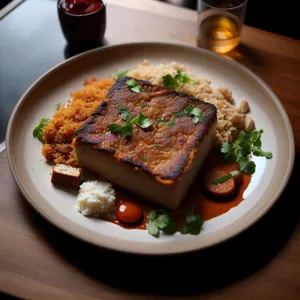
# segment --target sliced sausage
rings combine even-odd
[[[215,180],[224,176],[228,175],[228,172],[220,168],[216,168],[206,174],[204,181],[206,187],[209,192],[215,196],[227,196],[233,193],[235,189],[235,181],[233,177],[232,177],[221,183],[213,183],[214,181]]]

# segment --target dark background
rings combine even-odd
[[[299,14],[296,8],[296,4],[298,3],[298,0],[283,1],[273,0],[248,0],[248,4],[247,9],[245,23],[247,25],[255,27],[297,39],[300,39],[300,26],[296,25],[297,19]],[[180,6],[196,10],[197,6],[197,0],[151,0],[153,1],[157,1],[169,3],[172,5]],[[12,0],[1,0],[0,9],[10,2]]]

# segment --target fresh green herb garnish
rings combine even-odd
[[[187,84],[194,84],[197,82],[193,80],[188,76],[188,75],[179,71],[178,71],[176,75],[173,78],[171,74],[168,74],[162,77],[163,85],[170,88],[175,89],[182,83]]]
[[[116,133],[120,133],[124,135],[125,137],[129,137],[132,135],[133,129],[133,124],[135,124],[140,127],[144,129],[149,127],[152,125],[153,121],[143,115],[142,113],[138,116],[134,118],[132,118],[132,116],[128,108],[124,108],[117,104],[116,106],[119,112],[121,118],[125,123],[122,125],[114,124],[110,124],[108,127],[111,132]]]
[[[138,93],[142,91],[142,89],[140,85],[138,85],[136,86],[131,88],[131,91]]]
[[[43,131],[44,127],[48,124],[50,120],[46,118],[42,118],[40,121],[39,125],[36,126],[33,131],[33,136],[37,138],[38,138],[39,141],[43,143],[45,142],[44,139],[43,135]]]
[[[142,161],[147,161],[147,156],[145,155],[142,156]]]
[[[224,182],[231,178],[236,176],[240,174],[240,171],[233,171],[221,177],[215,179],[212,183],[213,184],[223,183]]]
[[[154,144],[155,147],[158,148],[160,147],[160,144]]]
[[[121,78],[126,77],[129,71],[130,70],[125,70],[114,74],[113,76],[117,78],[117,79]]]
[[[125,121],[130,121],[132,119],[131,114],[128,108],[122,108],[118,103],[116,106],[120,114],[122,120]]]
[[[126,85],[130,87],[133,87],[137,85],[137,83],[135,79],[130,79],[126,81]]]
[[[59,103],[57,104],[56,105],[56,110],[59,110],[61,106],[61,104]]]
[[[126,138],[130,137],[132,134],[133,130],[133,126],[131,122],[129,121],[128,121],[121,126],[117,124],[111,124],[108,126],[109,130],[113,133],[120,133]]]
[[[193,107],[192,105],[188,105],[184,110],[185,111],[180,112],[175,115],[176,118],[180,118],[186,116],[191,117],[194,124],[197,124],[203,117],[201,109],[198,107]]]
[[[153,123],[153,121],[146,117],[141,113],[138,117],[135,117],[132,121],[137,125],[142,128],[146,128],[150,127]]]
[[[177,225],[176,223],[167,212],[158,210],[152,210],[148,215],[149,222],[148,223],[148,233],[153,236],[158,237],[161,229],[164,233],[173,234],[177,231]]]
[[[193,210],[194,212],[194,207],[188,210],[186,215],[185,222],[182,226],[182,230],[181,233],[184,234],[189,234],[196,235],[200,233],[203,223],[203,219],[198,215],[194,215]]]
[[[221,151],[224,155],[224,159],[229,163],[238,162],[240,171],[245,172],[243,173],[251,174],[255,173],[256,166],[254,162],[250,160],[248,156],[252,153],[255,156],[260,156],[265,157],[270,160],[273,157],[272,152],[266,152],[261,149],[262,145],[261,138],[263,131],[262,129],[258,131],[254,131],[247,133],[248,132],[241,131],[237,140],[232,143],[224,142],[221,146]]]
[[[158,118],[157,121],[159,123],[161,123],[167,126],[168,126],[172,127],[176,124],[174,120],[169,121],[165,121],[160,118]]]
[[[135,79],[130,79],[126,81],[126,85],[130,88],[131,91],[138,93],[142,91],[142,87],[139,85],[137,83]]]

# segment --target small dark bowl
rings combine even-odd
[[[106,28],[106,6],[103,0],[102,2],[102,7],[98,10],[94,12],[87,14],[83,15],[79,15],[71,14],[65,11],[61,6],[61,0],[59,0],[57,4],[58,14],[61,27],[65,38],[70,46],[73,47],[87,48],[102,45],[105,32]]]

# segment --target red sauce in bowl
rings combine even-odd
[[[59,5],[66,13],[74,15],[85,15],[93,13],[100,10],[102,8],[103,4],[101,0],[61,0],[59,4]]]

